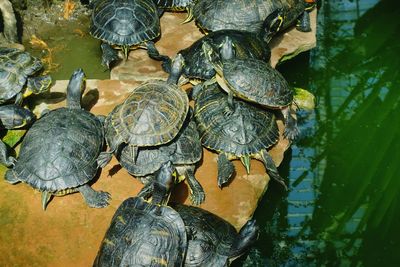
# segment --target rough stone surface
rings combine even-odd
[[[110,164],[103,169],[93,182],[93,189],[107,191],[112,194],[112,200],[109,207],[102,209],[89,208],[78,193],[52,198],[45,213],[41,207],[41,194],[25,184],[10,185],[4,181],[0,181],[0,266],[91,266],[103,237],[109,225],[112,215],[123,200],[136,194],[142,187],[141,183],[132,177],[118,165],[114,157]],[[253,213],[269,182],[263,166],[259,161],[252,160],[251,173],[247,175],[240,161],[234,161],[237,173],[230,185],[219,190],[216,181],[217,166],[215,154],[204,149],[204,157],[195,175],[206,190],[206,202],[200,206],[216,213],[240,228]],[[126,73],[120,65],[118,73],[114,72],[112,78],[119,78],[124,81],[108,80],[88,80],[86,92],[83,102],[85,107],[96,114],[106,114],[130,92],[144,80],[156,77],[165,77],[165,73],[157,72],[160,62],[153,61],[151,67],[142,67],[148,65],[148,58],[145,50],[138,50],[130,54],[130,59],[125,63]],[[297,33],[290,31],[280,40],[275,41],[277,46],[273,50],[273,60],[288,54],[296,54],[298,50],[294,47],[310,48],[315,45],[315,31],[311,34]],[[172,56],[182,47],[186,46],[200,34],[196,28],[191,37],[187,33],[194,29],[190,24],[181,26],[193,29],[165,31],[163,38],[157,45],[161,52]],[[67,81],[57,81],[52,89],[52,98],[46,99],[46,104],[39,105],[36,109],[37,114],[48,105],[52,108],[66,104],[58,101],[64,97]],[[287,140],[282,139],[270,151],[276,164],[279,165],[289,144]],[[176,187],[172,199],[190,204],[188,198],[188,188],[185,182]],[[184,18],[186,14],[176,14],[172,15],[167,13],[162,23],[171,27],[178,25]],[[300,42],[290,46],[284,45],[288,37]],[[5,168],[0,167],[0,176],[4,175]],[[164,20],[171,17],[178,17],[170,22]],[[283,130],[282,121],[278,121],[282,133]],[[138,56],[136,52],[144,52],[144,56]]]

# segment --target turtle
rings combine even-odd
[[[226,37],[219,53],[208,43],[204,42],[202,47],[207,58],[214,68],[216,72],[216,79],[223,89],[229,93],[229,105],[228,111],[234,109],[232,99],[235,96],[244,100],[259,104],[270,109],[281,109],[285,120],[285,131],[284,135],[290,140],[294,140],[298,136],[299,132],[296,119],[292,114],[296,112],[292,109],[293,97],[293,90],[283,76],[277,70],[273,68],[267,63],[261,60],[253,58],[244,58],[240,59],[235,57],[232,41],[229,37]],[[200,89],[196,88],[195,91]]]
[[[202,48],[202,44],[206,42],[213,46],[216,50],[221,47],[226,37],[229,37],[235,49],[237,59],[238,58],[256,58],[264,61],[269,62],[271,55],[271,51],[268,45],[272,35],[278,30],[282,22],[281,10],[276,10],[268,16],[264,23],[261,31],[257,33],[238,30],[220,30],[211,32],[198,40],[188,47],[179,51],[178,54],[182,55],[185,61],[185,63],[182,74],[185,78],[193,80],[208,80],[215,76],[216,72],[211,64],[207,59]],[[166,72],[170,72],[170,58],[162,63],[162,67]]]
[[[179,214],[183,220],[186,230],[188,242],[184,266],[190,267],[211,266],[216,267],[221,266],[229,266],[231,262],[242,255],[254,244],[258,237],[259,229],[255,219],[248,220],[238,233],[235,228],[229,222],[214,214],[201,208],[197,207],[180,204],[173,204],[172,206]]]
[[[81,108],[81,95],[84,89],[85,74],[82,69],[77,69],[72,73],[67,89],[67,106],[45,112],[31,127],[27,132],[21,145],[18,159],[13,168],[8,170],[5,175],[7,182],[14,184],[20,182],[25,182],[42,193],[42,208],[45,209],[52,195],[59,196],[79,191],[89,207],[99,208],[107,206],[111,195],[106,192],[96,191],[87,184],[93,179],[97,172],[97,159],[103,147],[104,139],[104,132],[102,119]]]
[[[204,201],[205,196],[204,191],[201,185],[194,176],[196,165],[202,158],[202,147],[195,121],[191,119],[189,111],[187,120],[178,135],[170,142],[164,145],[151,147],[139,150],[135,162],[131,156],[134,147],[130,145],[123,147],[120,153],[117,157],[122,167],[128,170],[128,172],[134,176],[139,178],[145,185],[138,195],[142,197],[148,197],[153,191],[154,172],[159,169],[162,164],[170,160],[174,165],[181,180],[187,178],[191,193],[190,198],[193,204],[198,205]]]
[[[279,131],[274,113],[267,110],[238,99],[234,99],[235,110],[228,115],[225,111],[229,104],[227,94],[215,83],[213,84],[205,85],[204,89],[197,95],[195,100],[194,115],[198,128],[202,145],[207,148],[218,153],[218,175],[217,180],[219,188],[229,182],[234,172],[234,167],[230,160],[239,158],[245,167],[247,172],[250,173],[250,157],[262,161],[269,176],[274,180],[280,183],[286,190],[286,186],[267,150],[279,141]]]
[[[31,124],[35,119],[35,115],[29,110],[22,107],[18,105],[12,104],[5,105],[0,105],[0,129],[2,132],[5,130],[22,128]],[[0,163],[8,167],[13,166],[16,160],[14,157],[8,155],[6,145],[0,139]]]
[[[134,161],[139,147],[145,147],[161,145],[170,142],[179,132],[185,120],[189,107],[189,101],[186,92],[176,85],[180,75],[183,63],[183,58],[178,55],[173,61],[172,71],[167,80],[153,80],[146,82],[134,89],[132,93],[126,98],[124,102],[116,106],[108,115],[105,121],[105,134],[109,150],[101,154],[99,160],[99,166],[104,167],[111,160],[112,154],[124,145],[129,144],[134,148],[132,151],[132,157]]]
[[[277,9],[283,9],[285,15],[284,20],[284,26],[282,29],[292,25],[295,20],[299,18],[302,21],[298,23],[298,30],[303,31],[310,31],[310,24],[308,12],[311,8],[309,4],[306,4],[304,0],[232,0],[228,2],[224,0],[203,0],[197,2],[193,8],[193,16],[195,19],[198,26],[205,31],[213,31],[225,29],[233,29],[254,32],[258,32],[262,29],[262,24],[266,17]]]
[[[94,7],[92,12],[90,29],[89,31],[92,36],[102,41],[101,48],[103,52],[102,60],[102,64],[110,68],[110,64],[114,61],[119,59],[117,51],[113,49],[113,45],[121,48],[126,60],[130,49],[141,47],[147,48],[150,57],[159,61],[165,57],[160,55],[154,44],[153,40],[159,36],[161,31],[159,18],[157,8],[153,0],[98,0],[93,3]]]
[[[23,98],[33,93],[38,94],[48,90],[52,82],[50,75],[37,75],[43,66],[39,59],[30,55],[29,53],[16,48],[0,48],[0,104],[9,102],[13,102],[16,104],[21,105]]]
[[[109,227],[103,239],[93,265],[95,267],[110,266],[108,267],[133,266],[183,266],[184,258],[187,247],[187,238],[184,223],[178,212],[170,207],[165,205],[169,196],[173,166],[170,162],[166,162],[156,173],[157,184],[161,186],[155,189],[151,204],[140,197],[131,197],[123,201],[115,213],[112,219]],[[154,198],[154,195],[159,195],[160,197]]]

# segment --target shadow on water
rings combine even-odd
[[[274,196],[271,187],[254,215],[263,229],[259,242],[238,266],[398,266],[400,262],[400,232],[398,225],[400,218],[400,141],[400,74],[400,43],[398,39],[400,32],[400,7],[395,0],[343,1],[324,1],[319,14],[318,47],[311,52],[309,62],[306,55],[282,65],[279,69],[291,83],[309,89],[317,96],[319,103],[314,114],[300,114],[301,126],[305,132],[293,147],[291,159],[287,154],[288,173],[291,189],[288,196]],[[300,74],[302,69],[307,69],[310,63],[310,73]]]

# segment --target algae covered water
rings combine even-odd
[[[299,113],[302,135],[285,156],[285,160],[280,169],[282,176],[286,176],[291,190],[286,194],[278,191],[272,183],[256,212],[256,218],[262,226],[261,236],[256,246],[245,259],[234,266],[400,266],[400,231],[398,225],[400,221],[400,76],[399,42],[400,26],[400,6],[396,0],[324,1],[318,15],[318,46],[308,54],[304,54],[278,67],[291,84],[308,89],[314,93],[318,100],[317,109],[312,113]]]

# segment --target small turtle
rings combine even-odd
[[[105,121],[106,140],[110,150],[102,153],[99,159],[99,166],[103,167],[111,160],[112,154],[120,148],[120,145],[130,144],[133,148],[132,155],[133,160],[135,160],[138,147],[145,147],[161,145],[170,142],[179,132],[185,120],[189,105],[189,101],[186,93],[176,85],[180,75],[183,63],[183,58],[178,55],[173,62],[173,69],[167,81],[155,80],[147,82],[136,88],[127,98],[124,102],[118,105],[110,112]]]
[[[216,267],[221,266],[229,266],[231,262],[242,255],[254,244],[258,237],[259,229],[255,220],[250,220],[240,229],[239,234],[236,230],[229,222],[212,213],[198,207],[189,206],[180,204],[177,204],[172,206],[180,215],[184,221],[187,234],[188,243],[184,266],[188,266],[192,267],[211,266]]]
[[[171,163],[167,161],[155,175],[158,187],[156,187],[151,204],[139,197],[128,198],[119,206],[112,219],[109,227],[104,237],[93,265],[94,267],[149,266],[182,266],[186,250],[187,240],[184,223],[179,214],[173,209],[165,205],[170,193],[170,189],[173,183],[172,175],[173,167]]]
[[[234,99],[235,108],[233,112],[228,115],[225,111],[228,106],[228,97],[215,83],[210,85],[206,85],[204,90],[200,91],[196,98],[194,115],[200,134],[202,145],[207,148],[219,153],[218,158],[218,186],[221,187],[229,181],[234,172],[234,167],[230,160],[239,158],[245,167],[247,172],[250,173],[250,158],[254,158],[263,162],[267,172],[270,177],[286,187],[272,159],[266,150],[279,141],[279,132],[276,120],[275,115],[267,110],[259,108],[239,100]]]
[[[181,179],[179,180],[187,179],[191,192],[190,198],[193,204],[198,205],[204,201],[205,196],[204,191],[201,185],[197,180],[194,175],[196,164],[202,159],[202,146],[196,124],[188,115],[187,121],[178,134],[172,141],[164,145],[142,149],[139,150],[136,160],[133,160],[132,155],[134,147],[130,145],[125,146],[117,157],[122,167],[128,170],[128,172],[141,180],[146,185],[137,196],[146,197],[152,194],[153,189],[154,173],[157,170],[167,161],[171,161],[174,165]]]
[[[209,61],[213,66],[217,73],[216,78],[221,87],[230,94],[228,111],[234,109],[232,100],[233,96],[273,109],[280,109],[284,115],[285,121],[285,131],[284,136],[293,141],[297,136],[299,132],[296,119],[292,114],[296,112],[292,109],[293,97],[293,91],[283,76],[266,62],[252,58],[247,58],[239,59],[234,56],[234,50],[232,42],[227,36],[220,50],[221,58],[209,43],[203,43],[203,49],[205,54]]]
[[[13,98],[15,103],[20,105],[24,97],[28,96],[33,93],[38,94],[48,90],[52,81],[50,75],[36,76],[43,66],[40,60],[32,56],[28,53],[15,48],[0,48],[0,104],[11,101]]]
[[[310,31],[310,20],[308,12],[312,7],[303,0],[231,0],[228,2],[225,0],[203,0],[197,2],[193,8],[193,15],[198,26],[205,31],[213,31],[227,29],[233,29],[254,32],[258,32],[262,29],[262,24],[266,17],[277,9],[282,9],[284,12],[284,24],[282,28],[286,28],[294,23],[298,18],[300,21],[297,27],[299,31]]]
[[[94,37],[103,41],[101,46],[103,53],[102,60],[102,64],[109,68],[111,62],[118,60],[118,53],[114,50],[112,46],[116,46],[122,49],[126,60],[130,49],[141,47],[147,48],[150,57],[159,61],[165,57],[160,55],[155,46],[153,40],[159,36],[161,31],[159,18],[157,8],[153,0],[98,0],[93,3],[94,7],[91,18],[90,34]]]
[[[271,51],[268,45],[269,40],[275,32],[279,30],[282,18],[281,14],[281,10],[277,10],[269,15],[263,24],[262,31],[257,33],[237,30],[220,30],[213,32],[211,32],[198,40],[188,47],[178,52],[180,54],[184,57],[185,63],[182,74],[185,78],[207,80],[215,76],[215,71],[213,67],[206,57],[202,48],[203,43],[207,42],[216,49],[222,46],[226,37],[229,37],[235,49],[236,54],[234,55],[238,58],[256,58],[264,61],[269,62],[271,55]],[[162,65],[165,71],[169,73],[170,65],[170,60],[165,60]]]
[[[4,178],[10,183],[24,182],[42,192],[42,206],[44,210],[52,194],[58,196],[78,191],[82,194],[87,204],[91,207],[101,208],[107,206],[110,195],[106,192],[95,192],[87,183],[93,179],[97,172],[97,159],[103,147],[104,137],[104,132],[101,120],[89,112],[82,109],[80,104],[82,91],[84,90],[84,73],[82,69],[78,69],[72,75],[67,88],[67,107],[49,111],[33,124],[27,133],[21,145],[18,159],[13,169],[8,170]]]
[[[21,128],[31,124],[35,118],[35,115],[29,110],[17,105],[13,104],[5,105],[0,106],[0,129],[1,131],[5,130]],[[15,164],[16,159],[12,156],[8,156],[7,152],[7,148],[5,144],[0,140],[0,164],[10,167]]]

